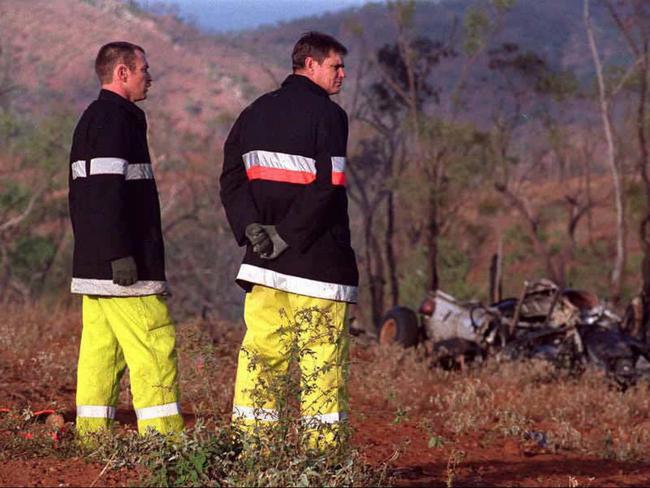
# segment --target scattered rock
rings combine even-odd
[[[61,429],[64,427],[65,423],[64,417],[60,414],[51,414],[46,418],[45,423],[46,425],[54,429]]]

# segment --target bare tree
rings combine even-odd
[[[595,39],[590,12],[590,0],[584,0],[583,16],[591,53],[597,77],[600,111],[607,148],[607,160],[611,173],[613,183],[616,214],[616,252],[611,277],[613,301],[619,300],[621,295],[623,277],[626,259],[626,244],[625,205],[621,170],[615,146],[611,118],[609,97],[606,88],[601,59]]]
[[[383,99],[399,108],[404,117],[402,135],[404,144],[410,147],[408,156],[420,177],[428,182],[424,214],[427,222],[425,226],[425,242],[427,251],[428,285],[429,290],[435,290],[439,287],[438,264],[438,241],[440,234],[440,218],[441,184],[444,180],[445,173],[442,165],[446,149],[431,151],[433,143],[429,128],[433,125],[425,109],[439,102],[440,89],[431,84],[430,75],[432,71],[442,60],[455,56],[455,52],[447,42],[433,41],[424,37],[414,37],[410,29],[410,20],[413,14],[414,3],[396,2],[393,6],[392,11],[398,31],[396,43],[388,44],[377,52],[376,66],[383,82],[376,88],[382,92]],[[390,233],[393,229],[395,202],[394,194],[389,194],[387,210]],[[399,295],[394,292],[393,299]]]
[[[466,202],[461,195],[475,185],[476,174],[464,174],[456,168],[466,165],[469,159],[480,160],[476,153],[479,145],[473,127],[454,120],[444,120],[444,109],[454,112],[463,91],[470,67],[483,51],[494,26],[479,10],[472,10],[468,24],[472,42],[454,88],[447,95],[446,103],[441,105],[442,88],[433,83],[432,71],[443,62],[458,57],[454,45],[458,43],[455,22],[450,32],[442,41],[414,35],[412,21],[415,11],[415,2],[398,1],[388,4],[397,30],[395,42],[386,44],[373,55],[368,56],[380,80],[365,87],[365,96],[357,97],[359,110],[353,112],[353,118],[371,128],[374,137],[378,139],[373,145],[374,155],[364,153],[364,164],[371,169],[369,174],[352,165],[350,170],[353,176],[352,197],[364,214],[364,226],[366,266],[374,309],[382,303],[383,289],[387,284],[391,303],[397,304],[400,297],[400,284],[398,244],[400,235],[415,236],[414,246],[422,242],[426,255],[426,288],[436,290],[439,286],[439,239],[453,224],[453,217]],[[488,3],[501,13],[511,4],[510,0],[494,0]],[[382,257],[367,252],[373,248],[382,251]],[[379,261],[386,266],[385,272],[378,268]],[[401,197],[407,187],[410,198]],[[377,227],[375,237],[368,226]],[[417,192],[417,203],[413,202],[413,192]],[[377,176],[383,184],[372,183]],[[382,207],[382,215],[375,214]],[[381,225],[383,237],[378,234]]]
[[[645,215],[639,223],[638,233],[643,253],[642,270],[642,291],[641,296],[643,305],[642,322],[644,331],[650,322],[650,152],[648,131],[650,130],[648,118],[648,104],[650,100],[650,6],[646,1],[632,0],[626,2],[607,0],[606,5],[611,16],[615,23],[632,58],[632,61],[613,92],[613,96],[628,85],[632,84],[632,90],[636,97],[636,111],[634,123],[638,150],[636,168],[643,185],[645,197]]]

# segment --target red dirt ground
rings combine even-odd
[[[447,481],[453,472],[452,486],[532,486],[536,487],[561,486],[650,486],[650,463],[640,464],[606,461],[596,458],[590,459],[569,454],[561,455],[538,452],[514,440],[506,440],[481,448],[476,438],[468,437],[457,444],[454,448],[466,454],[455,468],[449,465],[450,449],[428,449],[426,434],[414,424],[388,426],[391,419],[390,413],[383,413],[381,427],[371,426],[371,421],[357,426],[356,444],[360,446],[369,462],[378,462],[388,460],[397,447],[401,448],[399,456],[392,462],[396,485],[413,487],[422,486],[447,486]]]
[[[575,452],[542,450],[533,443],[499,434],[496,425],[484,425],[467,434],[456,436],[447,431],[440,420],[433,420],[434,407],[424,407],[409,397],[399,399],[415,407],[406,415],[397,419],[394,405],[383,396],[381,382],[371,383],[377,360],[377,349],[358,344],[353,347],[353,368],[360,373],[351,375],[351,398],[352,424],[354,431],[353,443],[360,450],[363,459],[373,465],[387,464],[397,486],[565,486],[576,487],[599,486],[650,486],[650,465],[648,461],[628,463],[581,455]],[[60,459],[42,458],[9,460],[0,464],[0,486],[134,486],[139,478],[136,470],[113,471],[100,464],[87,462],[80,458]],[[45,407],[46,398],[56,398],[57,404],[64,409],[66,422],[74,420],[74,390],[69,379],[54,392],[50,390],[37,370],[32,370],[9,354],[0,359],[0,367],[3,371],[0,389],[1,407],[19,408],[28,404],[33,408]],[[224,380],[222,387],[224,395],[232,389],[233,367],[223,359],[220,375]],[[48,348],[59,350],[62,355],[74,358],[75,342],[51,341]],[[135,417],[132,411],[120,409],[117,417],[119,422],[130,428],[135,428]],[[408,377],[420,381],[422,394],[433,395],[440,386],[426,383],[427,378]],[[439,447],[428,447],[432,431],[443,435],[446,441]],[[182,406],[188,425],[193,425],[192,405],[186,401]],[[423,420],[434,422],[428,430],[423,427]],[[414,368],[407,362],[404,368]],[[456,381],[451,375],[447,380]]]
[[[627,463],[585,458],[570,454],[547,454],[513,440],[507,440],[482,448],[476,438],[471,436],[457,443],[454,449],[466,453],[455,467],[450,465],[451,450],[447,448],[435,449],[428,448],[426,434],[413,422],[407,421],[398,425],[392,424],[393,414],[389,411],[376,410],[372,405],[357,404],[357,412],[366,414],[366,420],[353,422],[356,433],[354,442],[363,453],[364,459],[374,465],[389,461],[396,485],[409,487],[428,486],[447,486],[450,476],[452,486],[531,486],[535,487],[558,486],[650,486],[650,463]],[[138,482],[138,473],[131,470],[112,471],[97,463],[90,463],[78,458],[62,460],[50,458],[8,461],[0,465],[0,486],[110,486],[128,486]],[[135,428],[135,418],[129,412],[121,411],[118,416],[119,421]],[[189,414],[186,419],[191,426],[193,419]]]

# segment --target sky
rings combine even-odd
[[[245,29],[252,29],[264,24],[274,24],[280,21],[286,21],[301,17],[310,16],[362,5],[368,2],[368,0],[165,0],[165,3],[170,3],[178,5],[181,16],[192,19],[199,26],[205,29],[217,32],[228,32]],[[150,0],[141,0],[140,4],[155,3]]]

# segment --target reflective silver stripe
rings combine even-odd
[[[151,164],[129,164],[127,167],[126,176],[126,180],[149,179],[154,179],[153,170]]]
[[[278,414],[276,410],[272,409],[260,408],[241,406],[233,406],[233,417],[237,418],[253,420],[270,421],[278,421]]]
[[[159,294],[169,294],[169,289],[166,281],[138,281],[134,284],[129,286],[123,286],[116,284],[111,280],[72,278],[71,287],[71,292],[75,293],[91,295],[120,296],[141,296]]]
[[[302,417],[302,421],[309,427],[317,427],[321,424],[332,424],[344,421],[348,418],[347,412],[333,412],[335,413],[324,414],[312,416],[306,416]]]
[[[332,162],[332,171],[335,172],[343,172],[345,171],[346,163],[346,158],[344,157],[333,157],[331,158]]]
[[[96,175],[113,174],[124,175],[127,180],[150,179],[154,179],[152,164],[129,164],[126,160],[118,158],[93,158],[90,163],[90,175]],[[75,161],[72,165],[72,174],[73,180],[79,177],[86,177],[86,161]]]
[[[111,406],[103,406],[81,405],[76,405],[76,417],[93,418],[101,418],[114,419],[116,411],[115,407]]]
[[[246,153],[242,156],[247,170],[257,166],[294,171],[311,173],[316,174],[316,163],[314,159],[302,156],[275,152],[257,150]]]
[[[247,264],[242,264],[237,275],[237,279],[263,285],[272,288],[290,292],[296,294],[345,302],[356,303],[357,299],[357,287],[313,280],[284,274],[263,268]]]
[[[117,174],[126,175],[126,169],[128,165],[128,161],[120,158],[104,157],[106,158],[92,158],[90,164],[90,175],[111,174]]]
[[[169,404],[147,407],[136,409],[135,412],[138,420],[147,420],[154,419],[176,415],[180,415],[180,408],[178,403],[174,402]]]
[[[86,177],[86,162],[84,161],[74,161],[71,166],[72,176],[73,180],[79,177]]]

